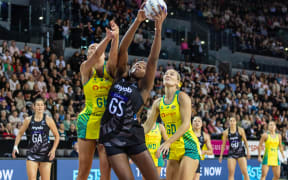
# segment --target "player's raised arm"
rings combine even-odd
[[[116,75],[117,66],[118,62],[118,54],[119,36],[119,28],[117,24],[113,21],[110,22],[110,23],[112,31],[112,39],[111,46],[109,54],[109,58],[107,62],[107,69],[109,74],[114,78]]]
[[[128,30],[125,34],[120,43],[119,51],[118,56],[117,76],[121,76],[126,72],[126,68],[128,61],[128,50],[131,43],[137,30],[140,25],[146,18],[144,10],[145,2],[144,2],[139,10],[136,18]]]
[[[88,59],[81,64],[80,69],[81,74],[90,74],[92,69],[93,68],[97,69],[101,69],[103,67],[104,63],[104,58],[101,58],[101,56],[103,56],[108,44],[113,37],[113,34],[111,30],[107,28],[106,29],[106,35],[104,39],[98,44],[95,43],[90,45],[88,49],[87,56]]]
[[[167,15],[166,10],[161,8],[159,4],[158,6],[159,12],[158,14],[154,8],[153,7],[154,13],[157,15],[153,16],[155,23],[155,34],[153,42],[148,59],[147,66],[147,70],[143,79],[141,80],[140,87],[142,89],[142,93],[141,94],[144,100],[147,96],[148,96],[152,88],[153,88],[156,70],[160,52],[161,48],[161,38],[162,26],[165,19]]]

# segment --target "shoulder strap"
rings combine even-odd
[[[180,90],[178,90],[175,92],[175,96],[177,96],[177,102],[179,105],[179,96]],[[175,98],[175,97],[174,96],[174,98]]]
[[[31,118],[31,119],[30,123],[34,121],[35,121],[35,115],[33,114]]]

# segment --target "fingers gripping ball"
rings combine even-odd
[[[165,9],[166,14],[167,12],[167,6],[164,0],[147,0],[144,7],[145,14],[148,19],[153,20],[153,16],[155,16],[156,15],[154,11],[153,10],[154,7],[155,11],[159,13],[160,11],[159,7],[158,6],[159,4],[162,9]]]

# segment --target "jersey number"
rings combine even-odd
[[[109,105],[109,111],[111,114],[115,114],[119,117],[123,116],[124,113],[123,108],[122,106],[125,102],[121,100],[120,101],[116,98],[112,98],[112,99]]]
[[[167,125],[167,134],[174,134],[176,131],[176,125],[174,124],[169,124],[171,125]]]
[[[33,134],[32,137],[32,142],[36,144],[38,143],[42,143],[42,135],[40,134]]]
[[[238,148],[239,144],[239,142],[232,142],[231,145],[232,148]]]

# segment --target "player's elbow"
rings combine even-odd
[[[185,131],[185,132],[189,130],[190,126],[190,124],[188,120],[187,122],[183,123],[183,128]]]

